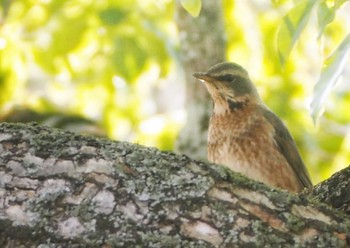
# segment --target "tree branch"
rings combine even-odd
[[[345,247],[349,245],[348,234],[350,230],[350,223],[344,214],[316,201],[313,197],[306,195],[296,195],[270,188],[265,185],[248,179],[223,167],[192,160],[188,157],[124,142],[119,142],[78,135],[56,129],[31,125],[1,123],[0,128],[0,243],[3,247],[34,246],[45,244],[68,247],[227,247],[248,245],[261,247],[267,244],[274,247],[301,246]]]
[[[311,193],[311,195],[315,196],[319,201],[327,204],[333,207],[338,210],[350,215],[350,196],[349,192],[350,184],[350,167],[348,167],[336,173],[329,179],[317,185]]]

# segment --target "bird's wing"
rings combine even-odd
[[[300,182],[307,188],[312,188],[312,183],[309,174],[304,164],[296,146],[295,142],[292,137],[287,128],[279,118],[272,112],[263,105],[262,110],[264,116],[267,120],[273,127],[275,131],[274,138],[281,152],[286,159],[293,170],[297,176]]]

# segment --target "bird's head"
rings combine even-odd
[[[224,62],[215,65],[210,68],[207,72],[198,72],[193,74],[193,76],[202,81],[204,81],[207,88],[214,102],[215,107],[226,108],[224,107],[236,108],[240,106],[245,102],[260,102],[260,98],[255,87],[251,81],[247,72],[244,68],[239,65],[235,63]]]

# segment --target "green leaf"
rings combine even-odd
[[[310,16],[312,12],[312,9],[317,1],[318,0],[306,0],[296,6],[290,10],[288,14],[285,16],[277,34],[277,47],[279,58],[281,63],[284,64],[286,59],[289,55],[292,49],[299,37],[302,31],[305,27]]]
[[[123,21],[127,16],[127,12],[124,10],[119,9],[115,8],[110,8],[105,10],[104,10],[99,13],[99,16],[103,23],[107,25],[116,25]]]
[[[148,61],[147,51],[142,47],[140,40],[132,36],[128,36],[119,36],[115,37],[114,44],[114,50],[113,54],[111,58],[116,71],[118,75],[122,76],[126,81],[130,82],[134,82],[137,77],[143,71],[145,66]]]
[[[337,9],[341,7],[344,3],[348,2],[348,0],[335,0],[335,9]]]
[[[339,78],[343,72],[346,62],[348,58],[350,46],[350,32],[333,53],[324,63],[322,71],[319,79],[314,88],[314,92],[313,97],[311,104],[311,115],[315,123],[318,117],[321,116],[323,107],[326,99],[329,94]]]
[[[181,0],[180,2],[184,9],[188,12],[194,17],[197,17],[199,15],[201,8],[201,0]]]
[[[335,18],[336,14],[336,12],[344,3],[348,1],[349,0],[336,0],[334,1],[334,5],[331,7],[326,3],[328,2],[324,0],[320,2],[320,3],[318,6],[318,23],[320,31],[319,33],[319,37],[321,36],[323,32],[327,25],[331,23]]]
[[[318,16],[318,25],[320,30],[319,34],[319,38],[321,36],[323,32],[327,25],[333,21],[335,17],[335,7],[330,7],[325,3],[327,2],[322,1],[318,6],[317,14]]]

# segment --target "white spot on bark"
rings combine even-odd
[[[11,169],[12,173],[15,175],[20,176],[24,176],[26,175],[26,171],[20,163],[16,161],[11,161],[13,160],[9,161],[6,165],[7,168]]]
[[[34,224],[32,221],[38,217],[38,215],[30,212],[25,212],[22,207],[23,206],[18,205],[14,205],[9,207],[5,210],[5,212],[9,218],[9,219],[13,221],[13,226],[21,226],[26,225],[33,226]]]
[[[59,228],[59,234],[60,234],[65,238],[70,238],[78,236],[85,231],[85,227],[82,225],[77,217],[72,217],[64,221],[59,222],[58,226]]]
[[[248,190],[237,188],[233,190],[233,193],[240,197],[238,198],[243,198],[248,200],[259,205],[263,205],[273,210],[277,209],[276,205],[267,198],[266,195],[256,192]]]
[[[129,201],[126,205],[122,206],[118,206],[117,209],[119,211],[120,211],[125,214],[126,217],[133,220],[133,221],[137,222],[143,218],[144,217],[143,215],[138,213],[137,211],[137,207],[133,202]]]
[[[13,187],[24,189],[36,189],[38,187],[39,183],[39,181],[34,179],[26,178],[14,177],[10,184]]]
[[[76,195],[69,195],[62,201],[65,203],[71,204],[78,205],[82,203],[82,201],[84,201],[92,199],[98,190],[96,185],[91,183],[86,183],[84,188],[80,194]]]
[[[309,206],[305,206],[293,205],[292,208],[291,212],[294,214],[299,216],[303,218],[318,220],[323,222],[327,224],[327,225],[331,225],[332,223],[331,218],[318,210]]]
[[[88,146],[82,146],[80,149],[81,153],[88,154],[96,154],[96,149],[97,151],[96,147]]]
[[[109,174],[112,173],[113,169],[111,162],[107,162],[107,161],[102,159],[98,160],[94,159],[89,159],[86,163],[86,164],[78,166],[77,169],[77,171],[85,173],[90,173],[92,172]]]
[[[70,191],[70,189],[68,184],[69,183],[64,180],[60,179],[54,180],[56,179],[49,179],[45,181],[42,187],[38,190],[38,194],[39,198],[48,200],[56,197]]]
[[[181,226],[181,232],[185,235],[189,237],[206,241],[217,247],[219,247],[223,240],[222,236],[220,234],[217,229],[211,226],[204,222],[200,221],[189,221],[186,219],[182,219],[183,223]]]
[[[116,204],[114,200],[115,200],[114,196],[110,191],[104,190],[102,191],[100,191],[92,200],[95,207],[94,209],[96,213],[109,214],[111,214],[114,208],[115,204]]]
[[[212,188],[208,193],[208,196],[212,198],[218,199],[224,201],[232,203],[237,203],[237,198],[233,198],[231,194],[228,192],[221,189],[216,188]]]
[[[39,157],[33,155],[29,153],[26,153],[23,159],[23,163],[30,164],[41,165],[43,161],[43,159]]]
[[[55,158],[48,158],[43,162],[44,172],[48,175],[61,174],[67,172],[74,171],[74,165],[72,161],[66,160],[58,160]]]
[[[0,136],[0,141],[8,140],[12,138],[12,135],[7,133],[1,133]]]
[[[5,188],[5,185],[10,183],[13,177],[12,175],[6,174],[6,172],[2,171],[0,171],[0,187]]]

